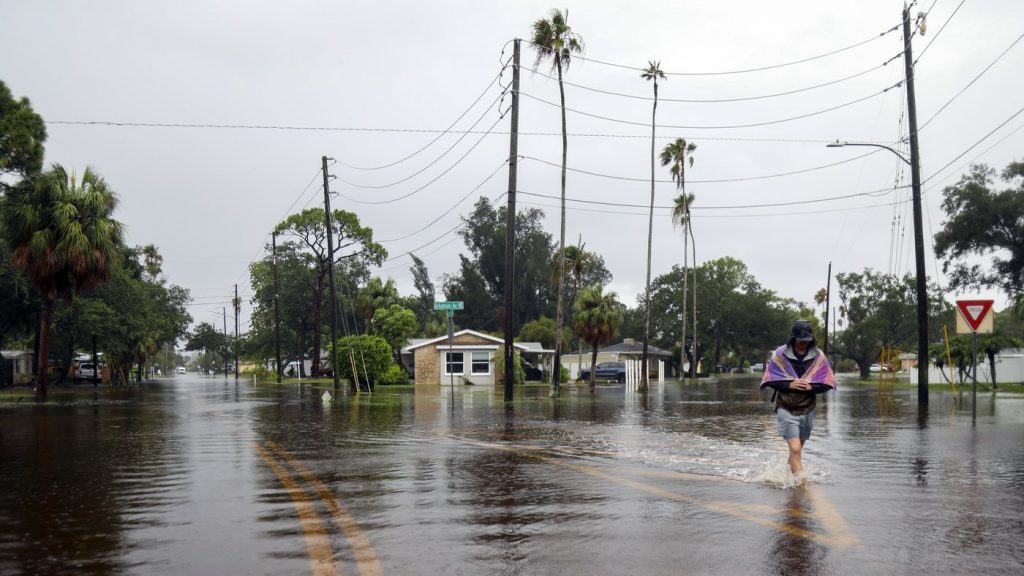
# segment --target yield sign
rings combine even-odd
[[[986,323],[987,330],[982,328],[982,324],[989,315],[994,302],[994,300],[957,300],[956,304],[963,318],[969,326],[972,332],[982,331],[987,332],[991,332],[991,322]]]

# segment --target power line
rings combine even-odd
[[[761,204],[718,206],[693,206],[690,210],[721,210],[747,208],[761,208],[826,202],[864,196],[877,196],[881,194],[891,192],[890,187],[876,190],[845,195],[822,198],[788,202],[775,202],[768,204]],[[566,197],[566,201],[570,201],[579,203],[632,208],[649,208],[649,204],[637,204],[608,202],[592,200],[584,200]],[[517,193],[532,196],[553,199],[561,199],[557,196],[535,193],[518,190]],[[654,206],[659,209],[673,209],[673,206]],[[907,186],[899,186],[904,189]]]
[[[387,188],[401,184],[417,176],[425,171],[441,160],[452,150],[468,136],[468,133],[464,133],[450,146],[439,156],[419,170],[399,180],[387,184],[379,185],[364,185],[353,183],[343,179],[341,181],[354,187],[366,189],[380,189]],[[505,92],[502,92],[484,111],[478,119],[471,125],[470,130],[477,126],[500,99],[504,97]],[[500,114],[498,120],[503,119]]]
[[[408,155],[398,160],[382,165],[370,167],[363,167],[347,163],[339,159],[338,163],[350,169],[365,171],[371,171],[389,168],[408,160],[422,152],[434,144],[444,136],[450,133],[454,126],[464,118],[479,102],[483,97],[502,76],[508,64],[506,63],[494,78],[480,94],[447,128],[440,132],[437,136],[422,147]],[[505,94],[508,90],[504,90],[501,94]]]
[[[767,99],[800,93],[841,83],[864,75],[884,67],[889,63],[903,55],[902,51],[881,64],[860,72],[838,79],[802,88],[781,92],[745,97],[710,99],[687,99],[659,97],[658,102],[689,103],[723,103],[740,102]],[[653,97],[622,93],[597,88],[572,82],[563,79],[561,83],[580,89],[613,96],[648,101],[653,101]],[[541,72],[534,71],[533,73],[552,80],[557,80],[557,78]]]
[[[812,117],[833,111],[880,96],[889,90],[900,86],[904,82],[901,80],[895,84],[875,93],[825,109],[791,117],[762,122],[732,125],[687,126],[683,125],[657,125],[658,128],[669,129],[731,129],[756,127],[772,125]],[[576,109],[567,107],[564,109],[580,115],[612,122],[638,126],[651,127],[650,123],[632,121],[614,118],[586,112]],[[521,91],[520,95],[551,106],[561,108],[560,104],[551,102]]]
[[[745,69],[724,71],[696,72],[663,72],[667,76],[713,76],[738,74],[770,70],[808,62],[837,54],[871,42],[899,29],[900,24],[867,39],[848,46],[817,55],[797,60],[759,67]],[[608,66],[642,72],[643,68],[618,64],[580,56],[572,56],[572,58]],[[536,47],[532,42],[525,42]]]
[[[381,201],[369,201],[359,200],[348,197],[346,199],[359,204],[376,205],[387,204],[400,201],[410,197],[425,189],[447,174],[464,160],[483,140],[491,131],[487,131],[459,158],[454,163],[433,179],[415,190],[404,195],[389,200]],[[490,128],[493,129],[503,118],[499,117]],[[339,177],[340,181],[353,186],[360,187],[343,179]]]
[[[168,128],[227,129],[293,131],[317,131],[362,132],[408,134],[432,134],[445,132],[438,129],[362,127],[329,127],[273,125],[255,125],[169,123],[98,121],[74,121],[46,120],[46,124],[116,127],[149,127]],[[688,137],[708,141],[766,143],[768,144],[793,143],[828,144],[835,140],[828,139],[714,137],[710,136]],[[566,135],[575,138],[646,139],[651,139],[650,134],[577,133],[570,132]],[[495,136],[509,136],[509,131],[474,131],[448,130],[449,133],[485,134]],[[561,132],[521,132],[519,136],[563,137]],[[676,136],[657,136],[661,140],[674,140]],[[858,140],[867,143],[883,143],[866,140]],[[642,125],[649,129],[649,124]]]
[[[459,200],[431,222],[417,230],[396,238],[385,240],[378,240],[377,242],[383,244],[405,239],[417,234],[425,230],[433,225],[457,207],[463,203],[466,199],[494,177],[507,164],[507,160],[501,162],[495,170],[482,181],[474,187],[465,195]],[[342,195],[342,197],[348,199],[347,196]]]
[[[707,179],[701,180],[695,179],[687,180],[687,183],[694,184],[726,183],[776,178],[811,172],[828,168],[855,161],[880,152],[882,149],[875,149],[864,154],[828,164],[787,172],[746,177],[719,179]],[[617,176],[574,168],[566,167],[566,170],[592,176],[623,181],[650,182],[650,178]],[[560,164],[529,156],[520,156],[521,159],[532,160],[553,167],[561,168]],[[673,179],[657,179],[656,182],[663,183],[675,183]]]
[[[909,200],[904,200],[897,202],[892,202],[863,206],[821,210],[778,213],[768,213],[762,212],[746,214],[715,214],[693,215],[695,219],[716,218],[758,218],[778,216],[789,216],[819,214],[871,209],[875,208],[892,206],[898,203],[905,203]],[[648,212],[627,212],[575,207],[570,207],[566,209],[578,212],[599,213],[610,214],[620,216],[629,216],[648,217]],[[549,208],[561,208],[557,205],[532,202],[521,202],[525,205]],[[655,206],[656,209],[669,208]]]
[[[991,68],[1023,38],[1024,38],[1024,33],[1015,39],[1008,47],[987,66],[955,95],[934,113],[931,117],[918,127],[918,133],[925,128],[928,124],[965,91],[969,88],[983,75]]]
[[[961,0],[961,1],[944,23],[917,57],[914,61],[914,67],[928,49],[935,41],[948,24],[956,14],[965,2],[967,0]],[[928,12],[930,14],[931,7]],[[932,6],[934,8],[934,1]]]
[[[922,185],[930,180],[961,158],[997,131],[1023,112],[1024,112],[1024,107],[1022,107],[976,142],[950,161],[945,165],[930,176],[922,181]]]

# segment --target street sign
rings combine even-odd
[[[464,303],[461,301],[434,301],[434,311],[464,310]]]
[[[976,300],[957,300],[956,302],[959,313],[957,320],[957,333],[990,333],[993,329],[992,314],[990,313],[995,300]]]

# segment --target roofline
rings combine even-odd
[[[465,334],[469,334],[486,339],[498,344],[502,345],[505,343],[503,339],[485,334],[469,329],[463,329],[453,334],[453,338]],[[410,351],[439,342],[448,340],[448,335],[438,337],[404,348],[404,350]],[[513,342],[514,347],[523,351],[531,351],[531,349],[527,348]]]

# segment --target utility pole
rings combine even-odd
[[[239,376],[239,326],[240,304],[238,296],[238,288],[237,283],[234,285],[235,295],[233,302],[235,317],[235,338],[233,346],[234,350],[234,374],[236,382],[237,383]]]
[[[333,231],[331,216],[328,165],[328,157],[322,156],[322,165],[326,231],[328,247],[328,268],[331,303],[331,341],[333,385],[336,393],[339,389],[339,383],[337,349],[337,295],[334,268],[334,254]]]
[[[510,140],[509,169],[509,179],[507,201],[505,270],[505,315],[504,330],[505,334],[504,353],[504,402],[513,401],[513,390],[515,369],[514,362],[513,336],[514,324],[515,247],[516,239],[515,230],[517,174],[519,93],[520,53],[520,39],[516,38],[514,42],[513,59]]]
[[[920,159],[918,141],[913,60],[911,43],[909,6],[905,5],[903,11],[903,26],[906,91],[908,102],[908,113],[912,186],[916,272],[918,340],[918,405],[927,407],[928,402],[928,308],[922,218]]]
[[[282,380],[281,351],[280,348],[280,332],[279,299],[278,270],[276,254],[276,241],[277,231],[275,230],[272,234],[273,265],[274,287],[274,309],[275,331],[275,362],[276,380],[279,385]]]
[[[224,379],[227,379],[227,368],[226,364],[227,360],[227,349],[222,354],[222,361],[223,363],[222,368],[224,372]],[[223,332],[225,336],[225,339],[227,339],[226,321],[226,307],[222,307],[223,321]]]

